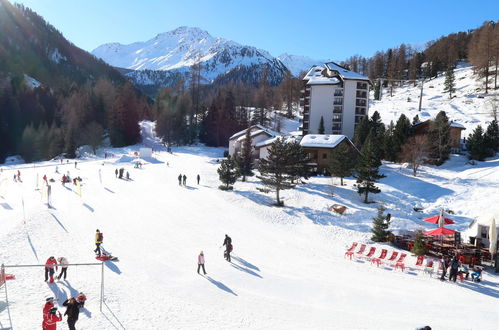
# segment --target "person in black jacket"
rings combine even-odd
[[[447,256],[443,256],[443,257],[441,261],[443,270],[442,269],[442,274],[440,278],[440,280],[444,281],[447,271],[448,266],[449,268],[449,258]]]
[[[227,261],[231,262],[231,259],[230,254],[232,250],[232,246],[231,242],[233,241],[231,239],[226,233],[225,238],[223,244],[226,248],[225,253],[224,251],[224,256]]]
[[[66,312],[63,314],[68,316],[67,321],[69,329],[70,330],[76,330],[75,325],[78,319],[79,315],[79,310],[81,306],[81,305],[76,299],[72,297],[64,302],[63,305],[67,307]]]
[[[450,263],[449,282],[450,281],[456,282],[458,272],[460,264],[457,258],[458,257],[453,257],[452,261]]]

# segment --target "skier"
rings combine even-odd
[[[197,178],[197,183],[199,186],[200,180],[200,176],[198,173]]]
[[[103,235],[98,229],[96,230],[95,239],[96,248],[94,251],[99,257],[101,256],[101,252],[100,245],[102,244],[103,240]]]
[[[72,297],[63,302],[63,306],[67,306],[65,313],[63,314],[68,316],[67,320],[68,326],[70,330],[75,330],[75,323],[77,322],[79,315],[79,309],[83,306],[74,298]]]
[[[55,272],[54,267],[55,267],[56,271],[58,268],[56,259],[52,256],[48,258],[45,264],[45,281],[46,283],[48,279],[49,281],[49,283],[53,283],[54,281],[53,277]],[[50,281],[49,279],[50,277]]]
[[[232,250],[232,241],[230,237],[226,234],[225,237],[223,244],[226,248],[226,249],[224,252],[224,257],[227,261],[231,262],[231,259],[230,254]]]
[[[64,257],[60,257],[56,260],[58,261],[60,266],[61,266],[61,271],[57,278],[58,278],[59,281],[64,274],[64,280],[66,280],[67,273],[68,263],[67,259]]]
[[[178,178],[179,184],[180,186],[182,183],[182,174],[179,174]]]
[[[201,251],[198,257],[198,265],[197,272],[199,275],[199,271],[201,266],[205,276],[207,274],[205,270],[205,265],[204,267],[205,261],[203,251]]]
[[[57,328],[56,322],[58,322],[62,321],[62,315],[58,312],[56,307],[52,307],[47,315],[44,319],[42,325],[43,330],[56,330]],[[57,313],[58,315],[55,314]]]
[[[186,184],[186,180],[187,178],[185,174],[184,174],[182,178],[183,182],[184,187]]]

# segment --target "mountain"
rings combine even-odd
[[[328,61],[322,60],[316,60],[306,56],[292,55],[284,53],[277,57],[287,68],[292,74],[296,77],[303,71],[310,69],[314,65],[319,65],[324,63]]]
[[[206,81],[213,82],[222,75],[221,81],[234,80],[240,80],[258,85],[258,72],[265,70],[269,71],[268,78],[270,83],[277,84],[281,81],[286,68],[281,61],[266,51],[250,46],[245,46],[225,39],[213,37],[207,32],[198,28],[184,26],[171,31],[159,34],[152,39],[142,42],[137,42],[127,45],[112,43],[102,45],[91,51],[95,56],[102,59],[111,65],[117,67],[135,70],[135,73],[131,72],[126,73],[134,82],[142,84],[164,84],[171,76],[155,73],[155,71],[166,71],[184,74],[189,72],[191,66],[198,63],[203,66],[202,74]]]
[[[117,82],[125,81],[119,72],[100,60],[66,40],[60,32],[31,10],[20,5],[12,5],[8,0],[0,0],[0,74],[19,77],[28,76],[27,80],[33,78],[39,83],[55,88],[66,88],[73,83],[80,85],[89,80],[94,81],[101,77]]]

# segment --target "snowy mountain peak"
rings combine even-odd
[[[323,60],[318,60],[305,56],[294,55],[283,53],[277,57],[290,71],[294,76],[298,76],[301,72],[306,70],[315,65],[319,65],[328,62]]]

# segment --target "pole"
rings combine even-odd
[[[421,82],[421,89],[420,93],[419,106],[418,110],[420,113],[422,106],[422,100],[423,94],[423,90],[424,78]]]
[[[4,285],[6,301],[7,308],[10,325],[11,330],[13,330],[11,315],[10,310],[8,298],[7,287],[7,281],[5,273],[5,267],[2,263],[1,268],[1,276],[4,276],[5,278]]]
[[[104,262],[102,262],[101,275],[101,289],[100,306],[100,312],[102,312],[102,308],[104,296]]]

